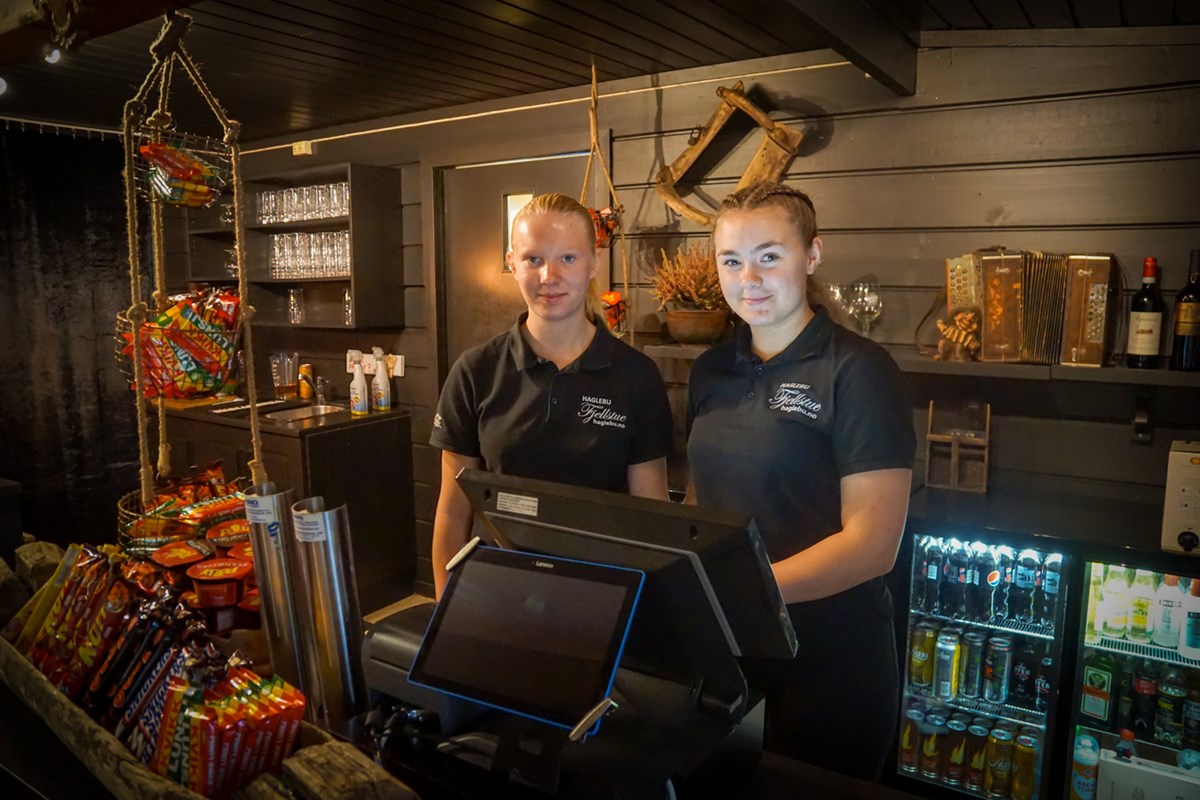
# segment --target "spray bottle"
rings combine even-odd
[[[355,359],[353,366],[354,372],[350,387],[351,414],[355,416],[362,416],[368,413],[370,396],[367,383],[365,378],[361,359]]]
[[[375,355],[375,372],[371,387],[371,410],[383,411],[391,409],[390,382],[386,360],[382,348],[373,346],[372,350]]]

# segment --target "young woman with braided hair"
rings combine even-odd
[[[757,523],[800,643],[795,660],[746,663],[748,679],[767,693],[767,748],[858,777],[879,778],[895,732],[900,695],[892,600],[882,576],[891,571],[905,525],[915,445],[912,413],[898,368],[883,348],[832,321],[813,276],[823,253],[813,204],[804,192],[779,184],[755,184],[729,196],[719,210],[713,236],[722,292],[742,323],[734,340],[712,348],[696,359],[689,383],[689,500],[702,506],[750,512]]]

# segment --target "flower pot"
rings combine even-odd
[[[684,344],[704,344],[711,343],[719,339],[726,329],[728,322],[728,309],[716,309],[714,310],[668,310],[666,314],[668,331],[675,341]]]

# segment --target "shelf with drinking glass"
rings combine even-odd
[[[1052,627],[1009,620],[990,622],[981,622],[967,618],[925,612],[914,608],[910,613],[945,622],[950,622],[969,627],[981,628],[1051,641],[1055,638]]]
[[[252,278],[249,282],[257,284],[285,284],[312,283],[346,283],[352,280],[351,274],[340,274],[341,275],[293,277],[278,277]]]
[[[298,220],[283,222],[261,223],[254,223],[246,225],[246,230],[251,231],[270,233],[280,233],[345,229],[350,224],[350,217],[346,215]]]
[[[1124,655],[1131,655],[1157,662],[1192,668],[1200,668],[1200,659],[1190,658],[1181,654],[1177,650],[1150,643],[1139,643],[1124,639],[1119,639],[1101,635],[1098,641],[1085,640],[1084,646]]]
[[[909,698],[942,705],[971,714],[1006,720],[1022,725],[1029,725],[1043,729],[1046,727],[1047,713],[1009,703],[992,703],[980,698],[971,698],[958,695],[949,700],[937,697],[929,687],[909,683],[906,692]]]

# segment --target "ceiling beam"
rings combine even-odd
[[[906,96],[915,94],[918,31],[916,14],[881,16],[868,0],[787,0],[805,24],[830,47],[873,78],[899,95]]]
[[[84,2],[80,0],[0,0],[0,65],[21,63],[38,57],[50,48],[76,49],[87,41],[146,21],[162,14],[169,9],[179,9],[193,4],[198,0],[124,0],[120,2]]]

